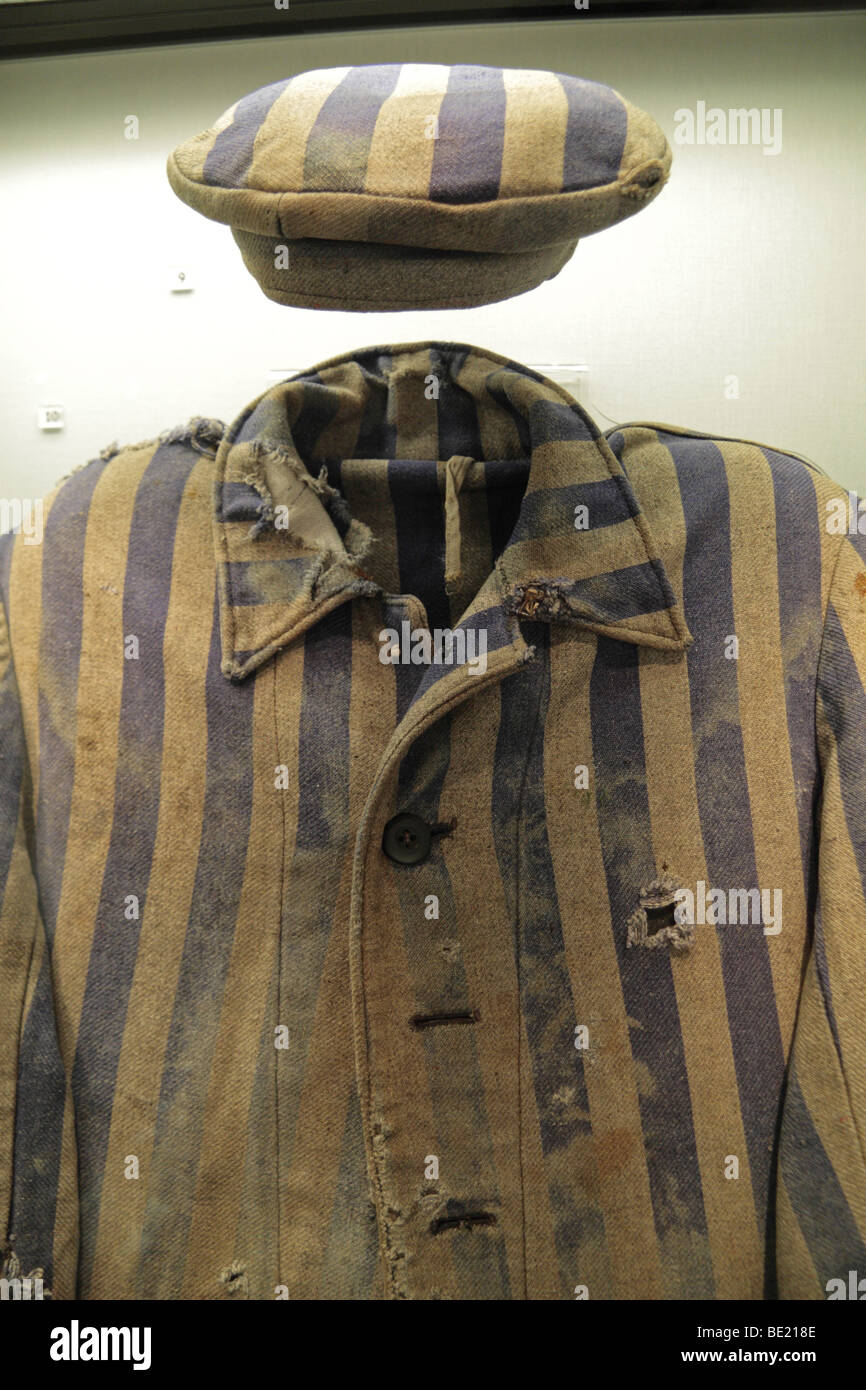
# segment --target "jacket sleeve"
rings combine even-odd
[[[817,676],[816,731],[822,778],[818,817],[818,868],[813,940],[801,994],[784,1101],[779,1144],[776,1225],[778,1292],[783,1299],[866,1298],[866,537],[855,535],[842,539],[831,581]]]
[[[74,1298],[78,1233],[75,1140],[69,1082],[61,1059],[53,996],[50,953],[41,913],[32,856],[34,816],[32,785],[5,608],[0,597],[0,1241],[0,1277],[32,1281],[8,1296]]]

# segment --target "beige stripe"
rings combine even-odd
[[[427,348],[400,353],[401,376],[405,376],[405,380],[392,381],[389,386],[388,409],[388,423],[393,425],[396,431],[395,456],[402,459],[439,459],[438,428],[438,398],[428,399],[426,392],[427,382],[437,377],[433,367],[431,351]],[[414,387],[411,391],[408,386],[410,379]]]
[[[787,1058],[792,1038],[809,927],[807,918],[794,772],[791,757],[780,634],[777,556],[772,475],[764,454],[745,445],[718,444],[725,462],[730,502],[730,532],[734,627],[738,642],[737,672],[739,707],[754,842],[757,883],[736,886],[782,891],[782,933],[766,936],[784,1053]]]
[[[5,1235],[7,1231],[12,1178],[19,1043],[22,1025],[34,990],[42,955],[44,934],[38,911],[37,896],[27,847],[24,820],[25,809],[22,797],[8,870],[0,899],[0,1018],[3,1022],[0,1032],[0,1231]]]
[[[43,922],[36,931],[33,947],[33,954],[27,979],[23,1001],[23,1018],[27,1017],[32,1006],[43,958],[48,949]],[[15,901],[14,893],[9,903],[10,909]],[[35,910],[37,917],[39,912],[37,903]],[[28,869],[32,872],[28,856]]]
[[[656,158],[669,165],[670,159],[670,151],[665,137],[654,119],[647,113],[633,105],[616,90],[615,95],[624,106],[627,121],[625,141],[617,177],[622,178],[633,168],[652,158]]]
[[[556,1215],[553,1209],[550,1190],[551,1174],[547,1169],[541,1136],[538,1110],[535,1100],[533,1058],[526,1029],[526,1020],[521,1008],[517,1048],[508,1065],[516,1067],[521,1100],[518,1141],[520,1152],[522,1190],[524,1194],[522,1217],[524,1287],[526,1300],[560,1301],[564,1296],[555,1239]]]
[[[289,1027],[289,1047],[294,1039],[286,1001],[287,984],[282,973],[283,943],[283,916],[292,894],[290,868],[295,851],[299,819],[300,780],[299,775],[300,737],[305,651],[305,643],[299,642],[275,659],[273,682],[273,712],[278,764],[287,768],[287,787],[278,793],[279,803],[272,813],[279,818],[282,847],[281,862],[278,870],[280,891],[280,917],[276,967],[278,973],[275,1025]],[[292,1260],[292,1237],[293,1213],[287,1199],[287,1180],[289,1173],[289,1153],[283,1132],[284,1124],[281,1112],[281,1097],[285,1083],[280,1074],[280,1055],[275,1048],[275,1076],[278,1203],[277,1221],[278,1282],[288,1286],[290,1299],[298,1296],[298,1283]]]
[[[130,527],[137,489],[155,451],[149,449],[119,454],[103,472],[92,494],[84,546],[82,586],[84,596],[75,729],[74,772],[65,860],[53,951],[54,979],[62,1053],[70,1066],[74,1055],[105,866],[113,822],[118,750],[118,731],[124,670],[123,597]],[[40,690],[55,728],[65,728],[68,711],[57,708],[52,683],[51,660],[65,661],[65,654],[48,654],[39,673]]]
[[[866,562],[862,560],[852,544],[846,538],[836,566],[834,581],[834,607],[846,639],[862,687],[866,691]]]
[[[459,369],[455,379],[457,384],[471,399],[476,414],[477,432],[482,442],[482,452],[485,460],[499,460],[524,457],[526,455],[515,420],[490,393],[489,386],[485,384],[493,371],[502,374],[502,363],[492,362],[481,354],[470,353]]]
[[[87,1296],[113,1298],[119,1289],[135,1290],[164,1055],[173,1011],[196,870],[203,815],[207,753],[205,682],[211,638],[210,621],[190,624],[189,613],[210,614],[214,579],[209,510],[200,502],[214,471],[212,460],[204,458],[191,471],[179,509],[174,552],[184,563],[173,567],[163,646],[165,696],[159,810],[153,856],[119,1061],[102,1192],[93,1282]],[[94,902],[86,905],[81,888],[78,922],[94,921],[102,871],[95,873]],[[124,1176],[125,1158],[133,1153],[138,1159],[140,1177],[135,1181]],[[105,693],[112,696],[113,744],[116,748],[116,706],[119,702],[119,678],[116,696],[109,685]],[[123,565],[116,561],[109,571],[122,585]],[[86,707],[99,707],[94,691]]]
[[[255,137],[252,161],[247,175],[246,186],[260,190],[289,192],[304,190],[304,167],[309,137],[325,102],[352,69],[348,66],[297,73],[272,106]]]
[[[364,192],[375,194],[422,198],[428,198],[436,141],[431,135],[448,85],[450,67],[438,64],[403,64],[394,91],[383,103],[376,122],[369,150]]]
[[[231,124],[239,102],[235,101],[210,128],[200,133],[183,143],[174,153],[178,166],[186,177],[194,182],[203,183],[205,165],[221,131]]]
[[[317,472],[319,460],[352,457],[355,451],[358,437],[363,421],[363,407],[367,399],[369,389],[357,364],[353,362],[321,370],[320,374],[323,385],[330,389],[330,401],[338,394],[339,401],[338,410],[315,440],[312,460],[304,460],[311,472],[310,463],[315,462]],[[303,394],[295,392],[297,407],[290,423],[294,424],[303,402]]]
[[[499,685],[460,705],[451,715],[450,758],[440,800],[441,807],[459,806],[459,840],[443,839],[442,847],[452,891],[457,929],[455,967],[465,971],[468,998],[485,1023],[475,1033],[497,1184],[501,1201],[501,1227],[504,1238],[512,1299],[526,1298],[523,1192],[520,1145],[520,1094],[519,1057],[526,1052],[509,914],[491,830],[496,743],[500,717]],[[532,1242],[546,1276],[543,1285],[549,1297],[558,1297],[556,1252],[546,1182],[532,1186],[533,1210]],[[471,862],[467,861],[467,845],[471,846]],[[501,1065],[508,1054],[509,1066]]]
[[[33,788],[33,805],[38,805],[39,777],[39,706],[38,693],[40,636],[42,627],[42,589],[43,545],[23,545],[20,539],[13,548],[9,578],[9,628]],[[58,486],[43,502],[43,526],[47,527],[50,510],[59,490]]]
[[[596,644],[592,639],[576,641],[568,634],[554,631],[551,643],[551,696],[546,718],[545,759],[545,804],[558,907],[576,1020],[589,1029],[589,1049],[583,1054],[594,1150],[594,1184],[604,1216],[604,1230],[610,1268],[610,1287],[589,1288],[589,1299],[600,1297],[657,1299],[664,1296],[663,1270],[655,1226],[639,1105],[638,1074],[634,1063],[608,901],[608,890],[597,821],[589,694]],[[574,788],[574,769],[578,764],[589,768],[589,791]]]
[[[508,551],[507,567],[509,578],[515,583],[524,575],[537,576],[539,564],[543,561],[545,570],[548,574],[576,579],[588,579],[627,567],[647,563],[647,553],[631,518],[611,525],[583,531],[574,530],[561,536],[545,535],[512,545]],[[639,614],[625,621],[632,625],[638,625],[643,615]],[[568,523],[570,513],[564,511],[563,522]],[[659,609],[665,597],[659,589]]]
[[[299,616],[308,612],[311,607],[311,599],[305,597],[294,600],[291,604],[284,601],[268,604],[237,605],[231,608],[234,647],[237,652],[248,652],[265,646],[281,637]]]
[[[254,685],[253,730],[253,793],[245,869],[211,1065],[209,1085],[201,1129],[202,1138],[181,1298],[213,1298],[218,1276],[234,1259],[249,1122],[273,1126],[274,1112],[249,1118],[250,1098],[260,1057],[270,981],[276,968],[281,915],[282,833],[274,810],[277,797],[295,797],[296,774],[290,777],[291,792],[277,792],[273,784],[279,758],[275,738],[274,662],[263,669]],[[300,645],[283,659],[301,688],[302,649]],[[231,1159],[227,1161],[226,1136],[232,1136]],[[239,1257],[242,1264],[246,1255],[241,1232]],[[264,1040],[276,1052],[273,1033]],[[273,1289],[261,1292],[273,1298]]]
[[[233,561],[274,561],[292,557],[291,543],[287,544],[287,530],[265,529],[254,538],[249,535],[253,522],[248,521],[241,522],[225,522],[220,524],[224,535],[229,558]]]
[[[489,367],[498,371],[496,384],[500,391],[504,392],[512,407],[527,415],[541,400],[556,404],[570,406],[574,404],[572,399],[565,390],[554,383],[547,384],[538,382],[534,378],[505,365],[491,362]],[[500,413],[504,407],[496,401],[494,409]]]
[[[329,1295],[320,1289],[322,1266],[327,1253],[332,1213],[336,1197],[348,1106],[352,1091],[354,1060],[348,1005],[349,995],[347,929],[351,876],[351,852],[344,859],[343,871],[333,911],[313,1023],[306,1045],[307,1055],[293,1142],[281,1185],[281,1200],[284,1204],[282,1277],[291,1298],[314,1299]]]
[[[449,620],[452,628],[456,626],[470,603],[493,570],[494,561],[490,525],[490,511],[487,488],[471,488],[464,484],[457,496],[460,521],[460,579],[449,601]],[[494,504],[498,494],[494,493]]]
[[[361,904],[353,896],[351,980],[361,1107],[373,1190],[380,1222],[386,1213],[392,1214],[383,1248],[389,1252],[383,1260],[387,1296],[431,1297],[434,1286],[444,1298],[458,1296],[459,1286],[449,1237],[429,1239],[422,1228],[423,1212],[418,1206],[426,1155],[437,1154],[437,1127],[423,1040],[408,1024],[418,1005],[407,952],[396,870],[384,864],[381,843],[382,825],[397,811],[397,774],[399,763],[393,754],[387,780],[380,785],[367,827]],[[376,749],[381,748],[395,726],[395,695],[383,699],[381,680],[369,676],[378,664],[377,650],[370,650],[368,674],[358,671],[359,701],[351,712],[365,727],[369,724]],[[368,620],[372,648],[381,618],[371,604]],[[412,1218],[411,1235],[405,1235],[399,1214]]]
[[[828,479],[813,475],[810,469],[810,480],[815,488],[816,512],[815,521],[821,544],[821,590],[822,612],[826,613],[830,590],[837,563],[844,558],[840,546],[844,551],[845,542],[836,534],[829,533],[827,529],[828,514],[826,506],[828,498],[838,499],[841,490]]]
[[[343,1150],[347,1111],[354,1084],[354,1054],[351,1023],[348,936],[354,834],[382,752],[395,722],[394,676],[377,662],[378,671],[371,665],[375,639],[370,627],[379,629],[378,603],[353,605],[352,679],[350,692],[349,837],[333,914],[307,1056],[290,1164],[283,1187],[291,1224],[290,1264],[285,1272],[291,1295],[294,1287],[301,1298],[334,1297],[335,1292],[321,1288],[322,1267],[327,1255]],[[337,1230],[337,1241],[348,1236]]]
[[[857,1116],[866,1118],[866,1068],[863,1064],[865,1011],[863,1000],[863,981],[866,976],[866,934],[854,925],[866,921],[866,907],[862,886],[862,869],[851,841],[845,812],[840,796],[836,751],[829,757],[824,779],[823,807],[820,830],[819,888],[825,953],[830,980],[830,986],[842,1057],[847,1060],[846,1079],[852,1109]],[[818,730],[821,746],[832,745],[832,735],[827,727],[823,704],[819,699]],[[866,1147],[866,1133],[860,1137]]]
[[[612,479],[610,459],[593,441],[578,441],[556,440],[536,446],[532,453],[532,472],[526,493],[571,485],[577,480],[581,484],[607,481]],[[589,519],[590,528],[594,525],[591,509]],[[614,469],[618,474],[619,470],[614,460]]]
[[[368,1060],[372,1065],[372,1097],[361,1097],[365,1124],[386,1126],[383,1188],[375,1187],[386,1208],[410,1212],[422,1184],[425,1156],[437,1153],[437,1128],[423,1044],[407,1025],[418,1005],[404,943],[401,908],[393,873],[381,871],[381,850],[375,831],[371,829],[367,862],[363,936],[363,973],[367,1020]],[[424,1285],[435,1285],[448,1297],[457,1297],[459,1286],[451,1258],[450,1240],[431,1242],[424,1233],[418,1242],[402,1248],[414,1256],[410,1266],[396,1257],[386,1265],[400,1290],[408,1276],[410,1297],[424,1296]],[[375,824],[377,830],[397,808],[392,802],[383,802]],[[398,1257],[401,1246],[399,1224],[391,1229],[390,1242]],[[391,1283],[387,1283],[387,1297],[394,1297]]]
[[[498,198],[504,198],[559,193],[562,188],[564,152],[569,110],[565,90],[555,73],[531,69],[503,69],[503,77],[506,93],[506,108],[502,165]]]
[[[65,1091],[60,1165],[54,1221],[52,1256],[54,1268],[54,1289],[56,1298],[75,1298],[77,1291],[79,1237],[79,1195],[77,1143],[71,1085],[68,1076]]]
[[[186,141],[174,151],[174,158],[182,174],[188,179],[200,184],[204,182],[204,168],[208,157],[216,141],[218,134],[216,130],[210,129],[194,136]]]
[[[717,1298],[762,1297],[762,1247],[756,1223],[747,1148],[732,1050],[719,943],[714,929],[696,927],[697,940],[691,951],[671,963],[688,1078],[695,1138]],[[660,873],[665,871],[693,890],[699,880],[707,882],[693,756],[671,757],[671,749],[690,750],[693,741],[686,660],[671,661],[645,648],[640,653],[640,678],[648,793],[655,862]],[[728,1154],[739,1159],[739,1179],[725,1178],[725,1165]]]
[[[386,593],[399,594],[400,586],[396,523],[388,479],[387,460],[344,459],[341,469],[341,488],[353,518],[370,527],[374,537],[370,550],[363,560],[363,568],[374,577]]]
[[[714,929],[697,927],[698,939],[689,953],[671,961],[686,1066],[705,1211],[717,1298],[762,1297],[763,1249],[756,1221],[747,1148],[731,1040],[719,943]],[[695,772],[687,658],[641,650],[639,667],[647,785],[655,864],[694,891],[698,880],[707,881]],[[629,455],[630,476],[653,529],[666,538],[665,564],[675,591],[682,592],[682,560],[686,537],[676,472],[668,449],[642,441],[639,460]],[[725,1156],[734,1154],[739,1160],[739,1179],[725,1178]],[[640,487],[644,475],[653,482],[651,490]],[[686,756],[671,757],[671,749],[682,750]]]
[[[37,901],[37,894],[28,850],[25,824],[26,804],[22,796],[19,818],[2,895],[0,918],[0,1030],[0,1231],[15,1249],[16,1232],[8,1230],[14,1163],[15,1120],[20,1042],[23,1026],[30,1010],[47,947]],[[78,1205],[75,1144],[70,1091],[67,1083],[64,1107],[62,1142],[52,1242],[53,1296],[58,1299],[74,1298],[77,1261]]]

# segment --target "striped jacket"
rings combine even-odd
[[[348,353],[266,391],[228,427],[199,418],[146,443],[104,450],[47,498],[42,544],[22,534],[3,538],[0,837],[0,1189],[7,1268],[41,1272],[55,1298],[528,1299],[827,1298],[829,1281],[866,1273],[866,778],[866,548],[854,500],[805,462],[763,446],[661,425],[626,425],[604,435],[564,390],[518,363],[462,343],[416,343]]]

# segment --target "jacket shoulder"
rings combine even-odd
[[[740,461],[746,463],[759,452],[797,473],[804,469],[820,478],[826,476],[821,468],[810,459],[789,449],[755,440],[711,433],[669,423],[637,421],[616,426],[606,432],[605,437],[610,444],[618,434],[628,441],[632,448],[641,443],[646,444],[656,440],[663,445],[668,438],[686,467],[699,468],[706,461],[708,454],[707,446],[724,447],[725,459],[735,465]]]
[[[640,421],[619,425],[606,432],[604,437],[629,474],[648,474],[659,457],[657,450],[666,450],[666,456],[673,459],[682,484],[697,488],[720,472],[737,476],[741,486],[748,487],[752,478],[757,489],[761,486],[759,479],[769,469],[776,488],[793,489],[811,509],[816,501],[821,511],[846,494],[845,489],[812,460],[789,449],[759,441],[711,433],[667,423]]]
[[[195,416],[162,431],[158,436],[123,445],[115,441],[59,479],[45,498],[23,499],[0,538],[0,597],[7,601],[10,574],[14,566],[37,582],[36,570],[48,563],[66,570],[71,577],[81,569],[87,534],[106,538],[139,519],[141,531],[156,539],[161,530],[170,525],[194,471],[206,458],[205,475],[194,489],[204,512],[211,509],[213,462],[227,426],[211,417]]]
[[[143,454],[151,458],[161,449],[172,447],[181,453],[187,451],[194,455],[204,455],[214,458],[218,447],[226,431],[226,425],[221,421],[210,417],[192,416],[185,422],[166,428],[154,437],[122,445],[115,441],[107,445],[93,458],[77,466],[59,480],[48,496],[52,502],[61,495],[67,484],[87,470],[100,474],[106,471],[119,476],[126,471],[137,472],[141,467]]]

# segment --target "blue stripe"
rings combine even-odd
[[[217,517],[220,522],[255,522],[259,520],[266,501],[259,492],[249,483],[225,482],[218,486],[217,505]]]
[[[466,455],[481,460],[484,456],[479,416],[479,405],[472,392],[460,384],[458,379],[469,357],[469,349],[455,346],[451,351],[443,351],[440,344],[431,344],[429,351],[431,375],[437,379],[439,392],[435,407],[436,413],[439,456],[443,461],[455,455]]]
[[[18,1050],[17,1087],[13,1113],[3,1116],[13,1127],[13,1176],[8,1229],[14,1236],[14,1248],[25,1273],[41,1267],[47,1288],[53,1284],[54,1223],[59,1177],[65,1097],[65,1075],[58,1044],[52,992],[50,958],[45,953],[27,1019],[9,1015],[2,1020],[9,1044]],[[19,804],[23,787],[30,785],[25,739],[14,667],[10,658],[0,690],[0,759],[3,775],[0,802],[0,911],[4,904],[19,819]],[[11,532],[0,540],[0,597],[7,605],[13,537]],[[13,901],[5,910],[41,929],[36,920],[37,887],[32,883],[32,902]],[[26,965],[20,977],[21,1004],[26,986]]]
[[[149,1173],[141,1177],[148,1184],[146,1209],[139,1250],[138,1298],[178,1297],[182,1282],[198,1172],[203,1125],[213,1057],[236,926],[249,839],[253,791],[252,715],[255,683],[231,684],[221,675],[218,610],[215,602],[205,685],[207,740],[204,807],[196,873],[165,1052]]]
[[[491,804],[494,843],[505,895],[508,923],[513,923],[519,1001],[529,1048],[535,1101],[546,1168],[562,1292],[568,1297],[584,1273],[583,1250],[595,1269],[604,1243],[604,1220],[595,1189],[595,1160],[591,1145],[592,1132],[583,1057],[575,1045],[575,1018],[546,822],[544,783],[544,728],[550,696],[549,629],[540,623],[523,624],[524,639],[536,647],[537,657],[500,685],[501,711],[494,762]],[[519,1053],[511,1059],[516,1076],[521,1070]],[[574,1180],[560,1181],[556,1176],[571,1170]]]
[[[314,562],[309,555],[303,556],[290,555],[282,558],[259,561],[237,561],[227,562],[224,567],[232,606],[252,606],[262,604],[291,603],[300,596],[314,567]]]
[[[785,685],[786,707],[806,898],[810,907],[814,903],[817,867],[817,844],[814,832],[814,788],[819,777],[814,722],[816,675],[821,636],[821,531],[816,524],[817,504],[814,482],[807,469],[799,461],[764,448],[773,481],[775,517],[781,653]]]
[[[556,578],[557,592],[565,602],[574,621],[606,625],[622,622],[647,614],[663,611],[674,605],[675,599],[657,562],[648,561],[642,564],[626,567],[580,580],[567,581]]]
[[[177,517],[189,474],[200,456],[184,445],[166,445],[156,449],[140,482],[132,514],[123,598],[123,634],[135,634],[139,641],[139,659],[121,659],[123,668],[112,825],[95,922],[72,1075],[80,1166],[81,1238],[79,1268],[82,1290],[88,1288],[96,1244],[99,1209],[119,1058],[147,891],[159,813],[164,704],[163,644],[173,570],[163,559],[173,554]],[[139,898],[139,921],[125,919],[125,901],[130,894]]]
[[[19,801],[27,763],[27,759],[18,688],[13,662],[10,655],[0,689],[0,765],[3,773],[0,800],[0,913],[2,909],[19,817]],[[0,600],[5,610],[8,606],[8,591],[13,535],[9,533],[0,538]]]
[[[577,540],[588,531],[593,531],[630,520],[634,514],[626,495],[626,488],[631,491],[630,486],[610,477],[601,481],[535,490],[525,496],[520,510],[519,519],[511,538],[512,544],[529,539],[571,536]],[[575,510],[579,505],[587,508],[586,526],[575,527]]]
[[[53,996],[50,959],[47,953],[43,958],[34,994],[22,1033],[18,1061],[11,1207],[9,1231],[15,1236],[14,1246],[25,1273],[34,1268],[43,1268],[46,1287],[52,1287],[54,1228],[61,1159],[66,1081],[58,1043]]]
[[[425,1031],[418,1041],[423,1050],[435,1124],[436,1149],[445,1186],[453,1190],[456,1183],[471,1207],[498,1205],[499,1194],[482,1070],[474,1028],[460,1029],[458,1036],[434,1028]],[[462,953],[447,961],[435,947],[436,937],[459,937],[459,922],[442,842],[434,837],[430,854],[417,874],[401,866],[392,870],[400,903],[403,940],[418,1012],[467,1011],[478,1003],[470,995]],[[450,818],[451,808],[440,799],[450,760],[452,720],[448,714],[410,743],[398,768],[397,808],[417,814],[429,824]],[[470,1297],[480,1286],[502,1299],[510,1296],[504,1237],[501,1228],[489,1233],[454,1233],[452,1251],[462,1297]],[[425,920],[418,903],[429,893],[439,898],[439,922]],[[451,835],[455,851],[464,832],[459,821]],[[473,1134],[473,1145],[466,1146],[465,1135]]]
[[[42,1267],[52,1277],[53,1229],[60,1172],[65,1084],[53,1008],[50,959],[63,876],[75,764],[77,689],[83,615],[84,538],[92,495],[107,463],[99,458],[73,474],[57,494],[46,519],[43,546],[38,712],[40,773],[36,812],[36,878],[39,885],[39,907],[49,946],[21,1038],[16,1103],[13,1208],[20,1257],[27,1267]]]
[[[253,157],[255,139],[271,108],[292,79],[285,79],[259,89],[243,97],[238,103],[231,123],[219,132],[206,158],[202,174],[203,184],[229,188],[244,188]]]
[[[329,848],[334,854],[348,833],[349,705],[352,662],[352,604],[344,604],[331,612],[307,632],[304,641],[304,672],[299,734],[299,801],[296,851],[315,851]],[[322,757],[322,749],[328,749],[327,760]]]
[[[866,1248],[830,1159],[825,1150],[800,1087],[796,1068],[792,1063],[787,1087],[780,1151],[780,1166],[787,1193],[821,1285],[825,1289],[830,1278],[843,1278],[847,1287],[849,1270],[856,1270],[861,1278],[866,1272]]]
[[[434,143],[434,153],[429,186],[429,199],[445,203],[474,203],[496,199],[500,191],[506,110],[506,93],[501,69],[457,64],[450,69],[447,89],[438,111],[438,137]]]
[[[682,1032],[669,951],[627,946],[627,921],[639,906],[641,891],[658,876],[648,798],[640,688],[640,653],[634,645],[600,637],[590,683],[590,716],[598,825],[626,1017],[634,1022],[629,1031],[635,1065],[644,1068],[652,1084],[640,1088],[641,1148],[645,1151],[656,1230],[663,1255],[663,1271],[668,1297],[714,1298],[715,1291]]]
[[[39,747],[40,773],[36,812],[37,877],[41,886],[43,918],[49,943],[53,941],[62,882],[75,763],[78,676],[84,604],[83,577],[85,532],[91,499],[106,463],[100,460],[73,474],[57,495],[47,517],[43,539],[42,614],[39,649]]]
[[[306,192],[321,190],[361,193],[365,191],[370,145],[382,105],[394,90],[401,70],[401,64],[372,64],[352,68],[323,103],[307,140],[304,162],[303,185]]]
[[[736,660],[725,658],[726,639],[736,634],[732,591],[730,502],[724,460],[715,442],[660,433],[658,438],[670,451],[677,473],[687,532],[683,569],[684,616],[695,641],[687,653],[696,785],[709,885],[720,889],[775,887],[758,881],[740,712]],[[773,1163],[779,1105],[785,1067],[767,937],[752,924],[717,926],[732,1045],[759,1227],[764,1237],[771,1207]]]
[[[453,629],[453,633],[465,632],[467,654],[469,650],[469,632],[484,633],[487,645],[486,652],[488,660],[493,653],[511,645],[513,638],[512,630],[502,606],[496,605],[476,612],[464,619]],[[450,664],[446,661],[432,661],[426,667],[411,704],[417,704],[433,687],[436,683],[455,671],[466,669],[457,663],[457,644],[455,640],[454,650],[455,660]],[[475,637],[474,651],[479,655],[479,638]],[[480,673],[470,678],[476,680],[482,680],[484,676]]]
[[[392,459],[388,465],[388,485],[394,513],[400,592],[417,596],[424,605],[428,627],[446,629],[450,621],[450,604],[444,587],[445,569],[445,527],[436,460],[408,460]]]
[[[333,610],[305,635],[300,711],[296,726],[277,738],[281,750],[297,737],[297,817],[293,853],[284,875],[290,890],[284,894],[278,961],[278,1005],[273,1019],[288,1026],[291,1046],[279,1056],[276,1077],[276,1115],[280,1222],[291,1229],[295,1216],[291,1194],[308,1192],[317,1175],[301,1166],[296,1156],[296,1136],[326,958],[333,930],[344,930],[336,911],[345,859],[351,843],[349,792],[351,778],[349,721],[353,654],[351,604]],[[319,1252],[298,1252],[296,1244],[294,1258],[300,1266]],[[276,714],[279,720],[280,697],[278,693]]]
[[[494,561],[501,556],[514,534],[524,499],[530,471],[530,459],[517,459],[485,461],[484,470],[484,484],[486,493],[489,531],[491,540],[492,557]]]
[[[563,162],[562,192],[583,190],[614,182],[618,176],[625,147],[627,128],[627,115],[623,102],[610,87],[567,74],[556,74],[564,90],[568,103],[568,115]]]

